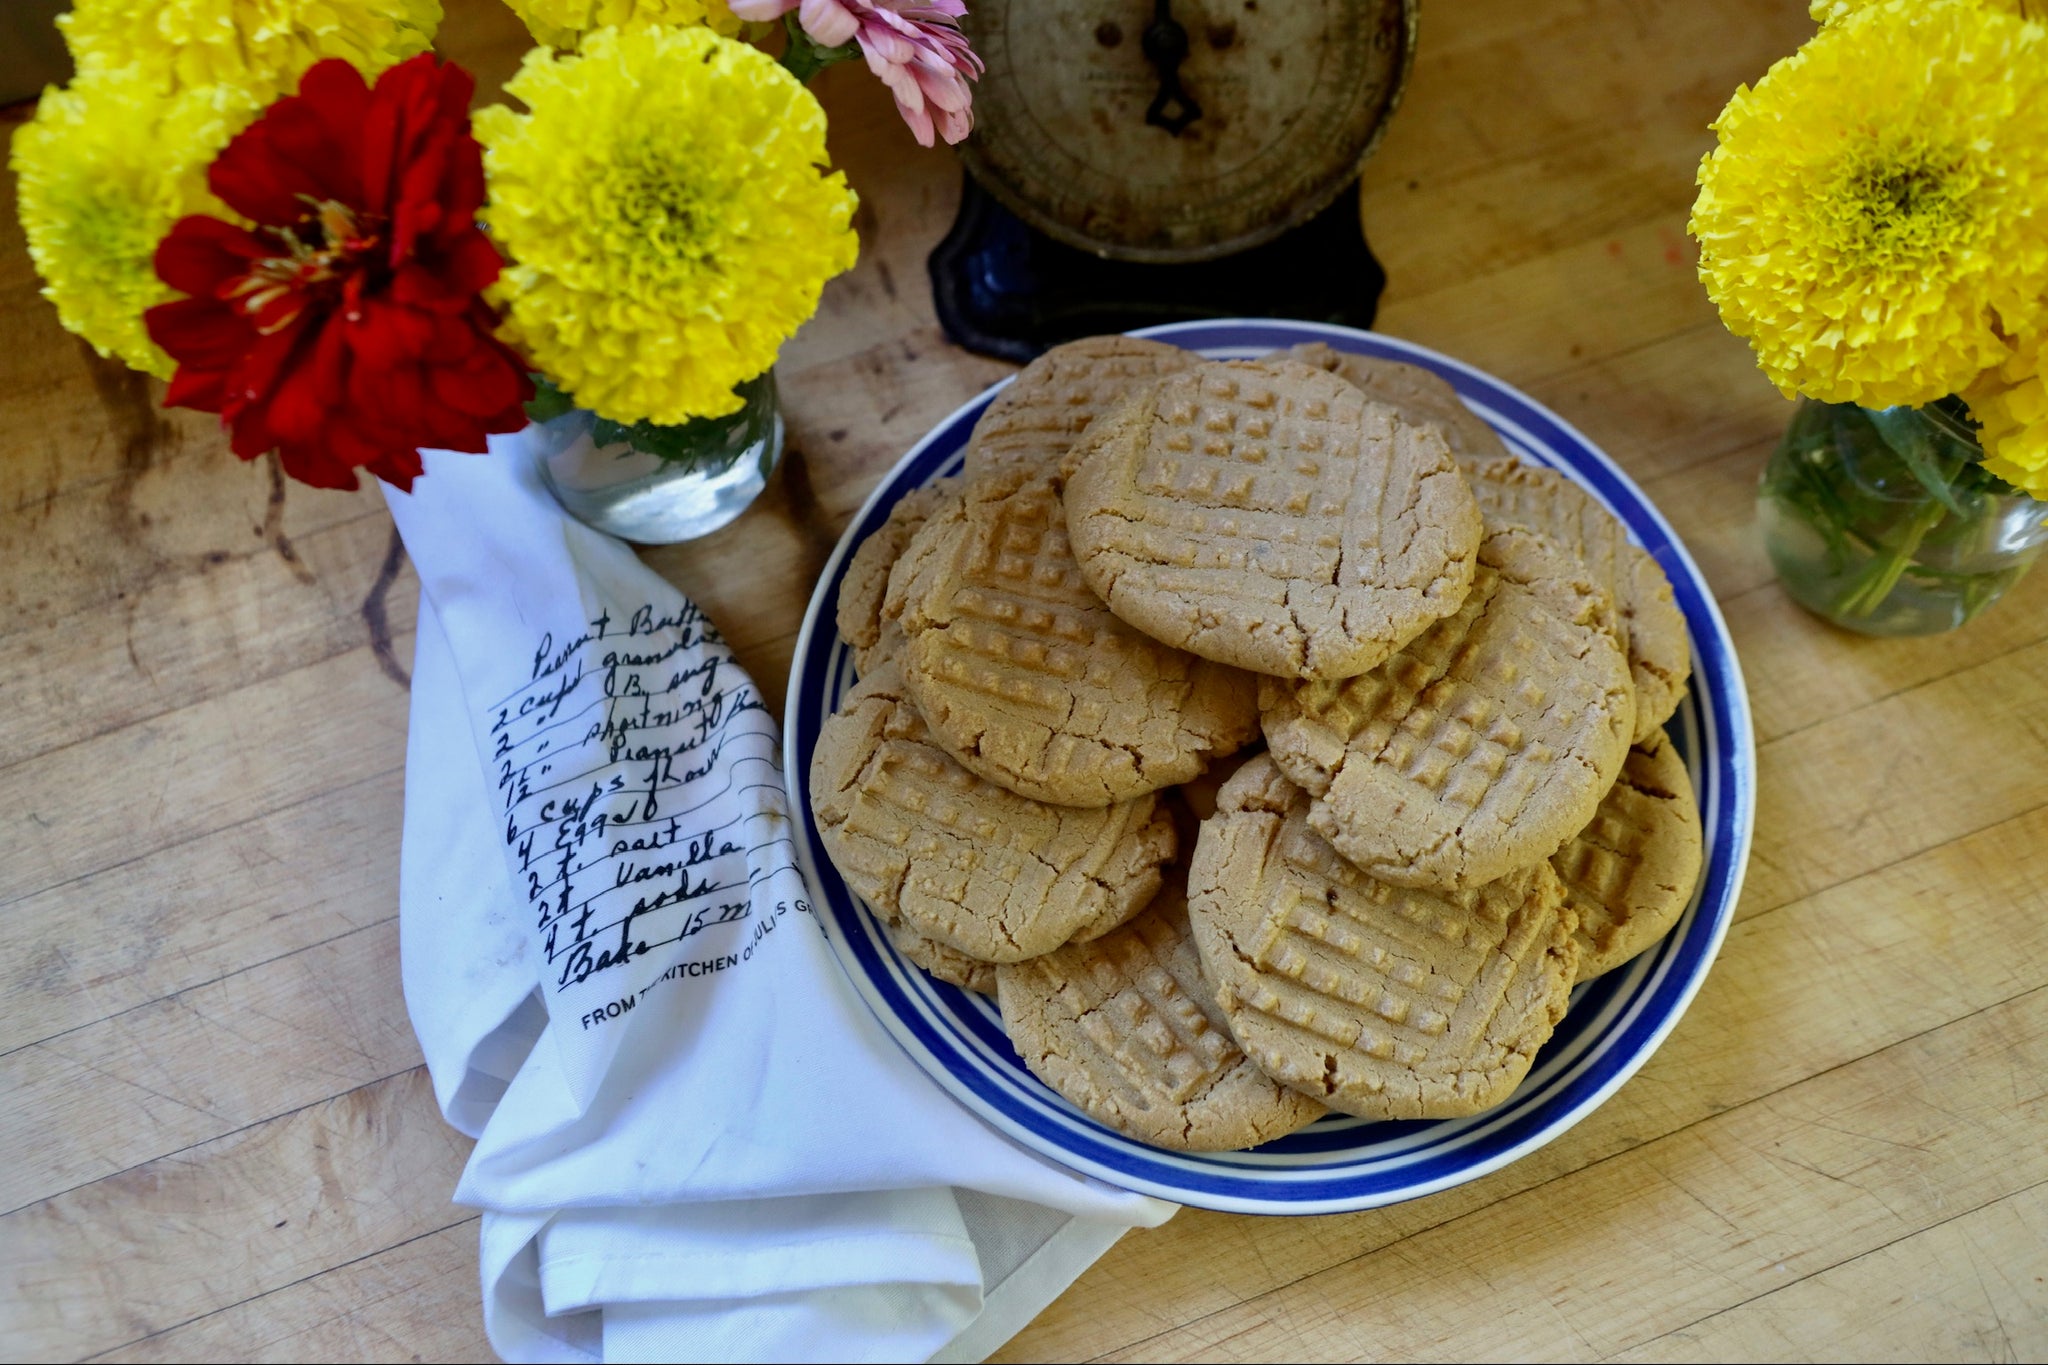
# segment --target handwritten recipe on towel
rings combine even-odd
[[[505,838],[532,911],[550,1000],[574,992],[585,1031],[623,1017],[651,990],[741,966],[790,910],[809,911],[802,899],[756,904],[754,886],[794,867],[793,843],[777,764],[775,725],[759,695],[693,603],[666,613],[649,604],[619,616],[607,609],[570,640],[545,634],[534,646],[527,683],[495,704],[487,721]]]

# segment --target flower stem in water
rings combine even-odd
[[[1918,509],[1892,545],[1861,572],[1838,604],[1839,613],[1848,616],[1868,616],[1890,595],[1911,562],[1926,535],[1948,514],[1940,502],[1930,500]]]

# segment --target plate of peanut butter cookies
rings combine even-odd
[[[1754,822],[1754,742],[1740,667],[1709,588],[1667,522],[1607,456],[1543,406],[1469,365],[1383,334],[1284,320],[1218,320],[1057,346],[941,421],[881,482],[825,567],[796,649],[785,728],[786,780],[821,923],[856,988],[894,1038],[958,1100],[1030,1150],[1119,1186],[1214,1210],[1302,1214],[1370,1208],[1472,1180],[1546,1143],[1621,1087],[1675,1026],[1713,961],[1737,901]]]

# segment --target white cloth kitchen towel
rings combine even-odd
[[[494,439],[490,457],[429,452],[415,491],[387,498],[423,584],[413,681],[400,894],[404,994],[447,1121],[478,1140],[454,1197],[480,1209],[484,1318],[492,1344],[507,1360],[977,1360],[1010,1337],[1128,1228],[1161,1223],[1173,1206],[1110,1188],[1027,1153],[974,1118],[917,1069],[856,998],[824,939],[794,854],[780,771],[777,725],[709,621],[620,542],[567,518],[541,484],[525,435]]]

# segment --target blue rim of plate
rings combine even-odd
[[[1732,641],[1706,582],[1666,521],[1609,458],[1556,414],[1480,370],[1412,343],[1347,328],[1289,321],[1236,319],[1164,325],[1136,332],[1217,358],[1249,356],[1308,341],[1435,370],[1522,458],[1564,471],[1599,498],[1664,567],[1688,624],[1694,661],[1693,685],[1666,730],[1689,767],[1703,818],[1706,857],[1695,897],[1673,932],[1637,960],[1575,989],[1569,1011],[1513,1096],[1489,1111],[1458,1120],[1378,1122],[1333,1115],[1282,1139],[1242,1152],[1191,1154],[1161,1150],[1126,1138],[1079,1111],[1035,1078],[1011,1049],[992,1001],[930,978],[898,955],[867,906],[848,890],[824,851],[807,795],[807,777],[820,726],[855,679],[850,652],[836,636],[834,606],[851,549],[882,524],[900,496],[959,468],[971,427],[1003,384],[993,386],[943,420],[884,478],[849,527],[820,577],[796,647],[785,722],[785,783],[799,824],[799,857],[820,897],[820,921],[852,983],[888,1031],[932,1078],[985,1121],[1033,1151],[1109,1184],[1185,1204],[1244,1214],[1321,1214],[1375,1207],[1435,1192],[1486,1174],[1544,1145],[1596,1108],[1644,1063],[1690,1004],[1726,935],[1739,895],[1753,833],[1755,755],[1748,701]]]

